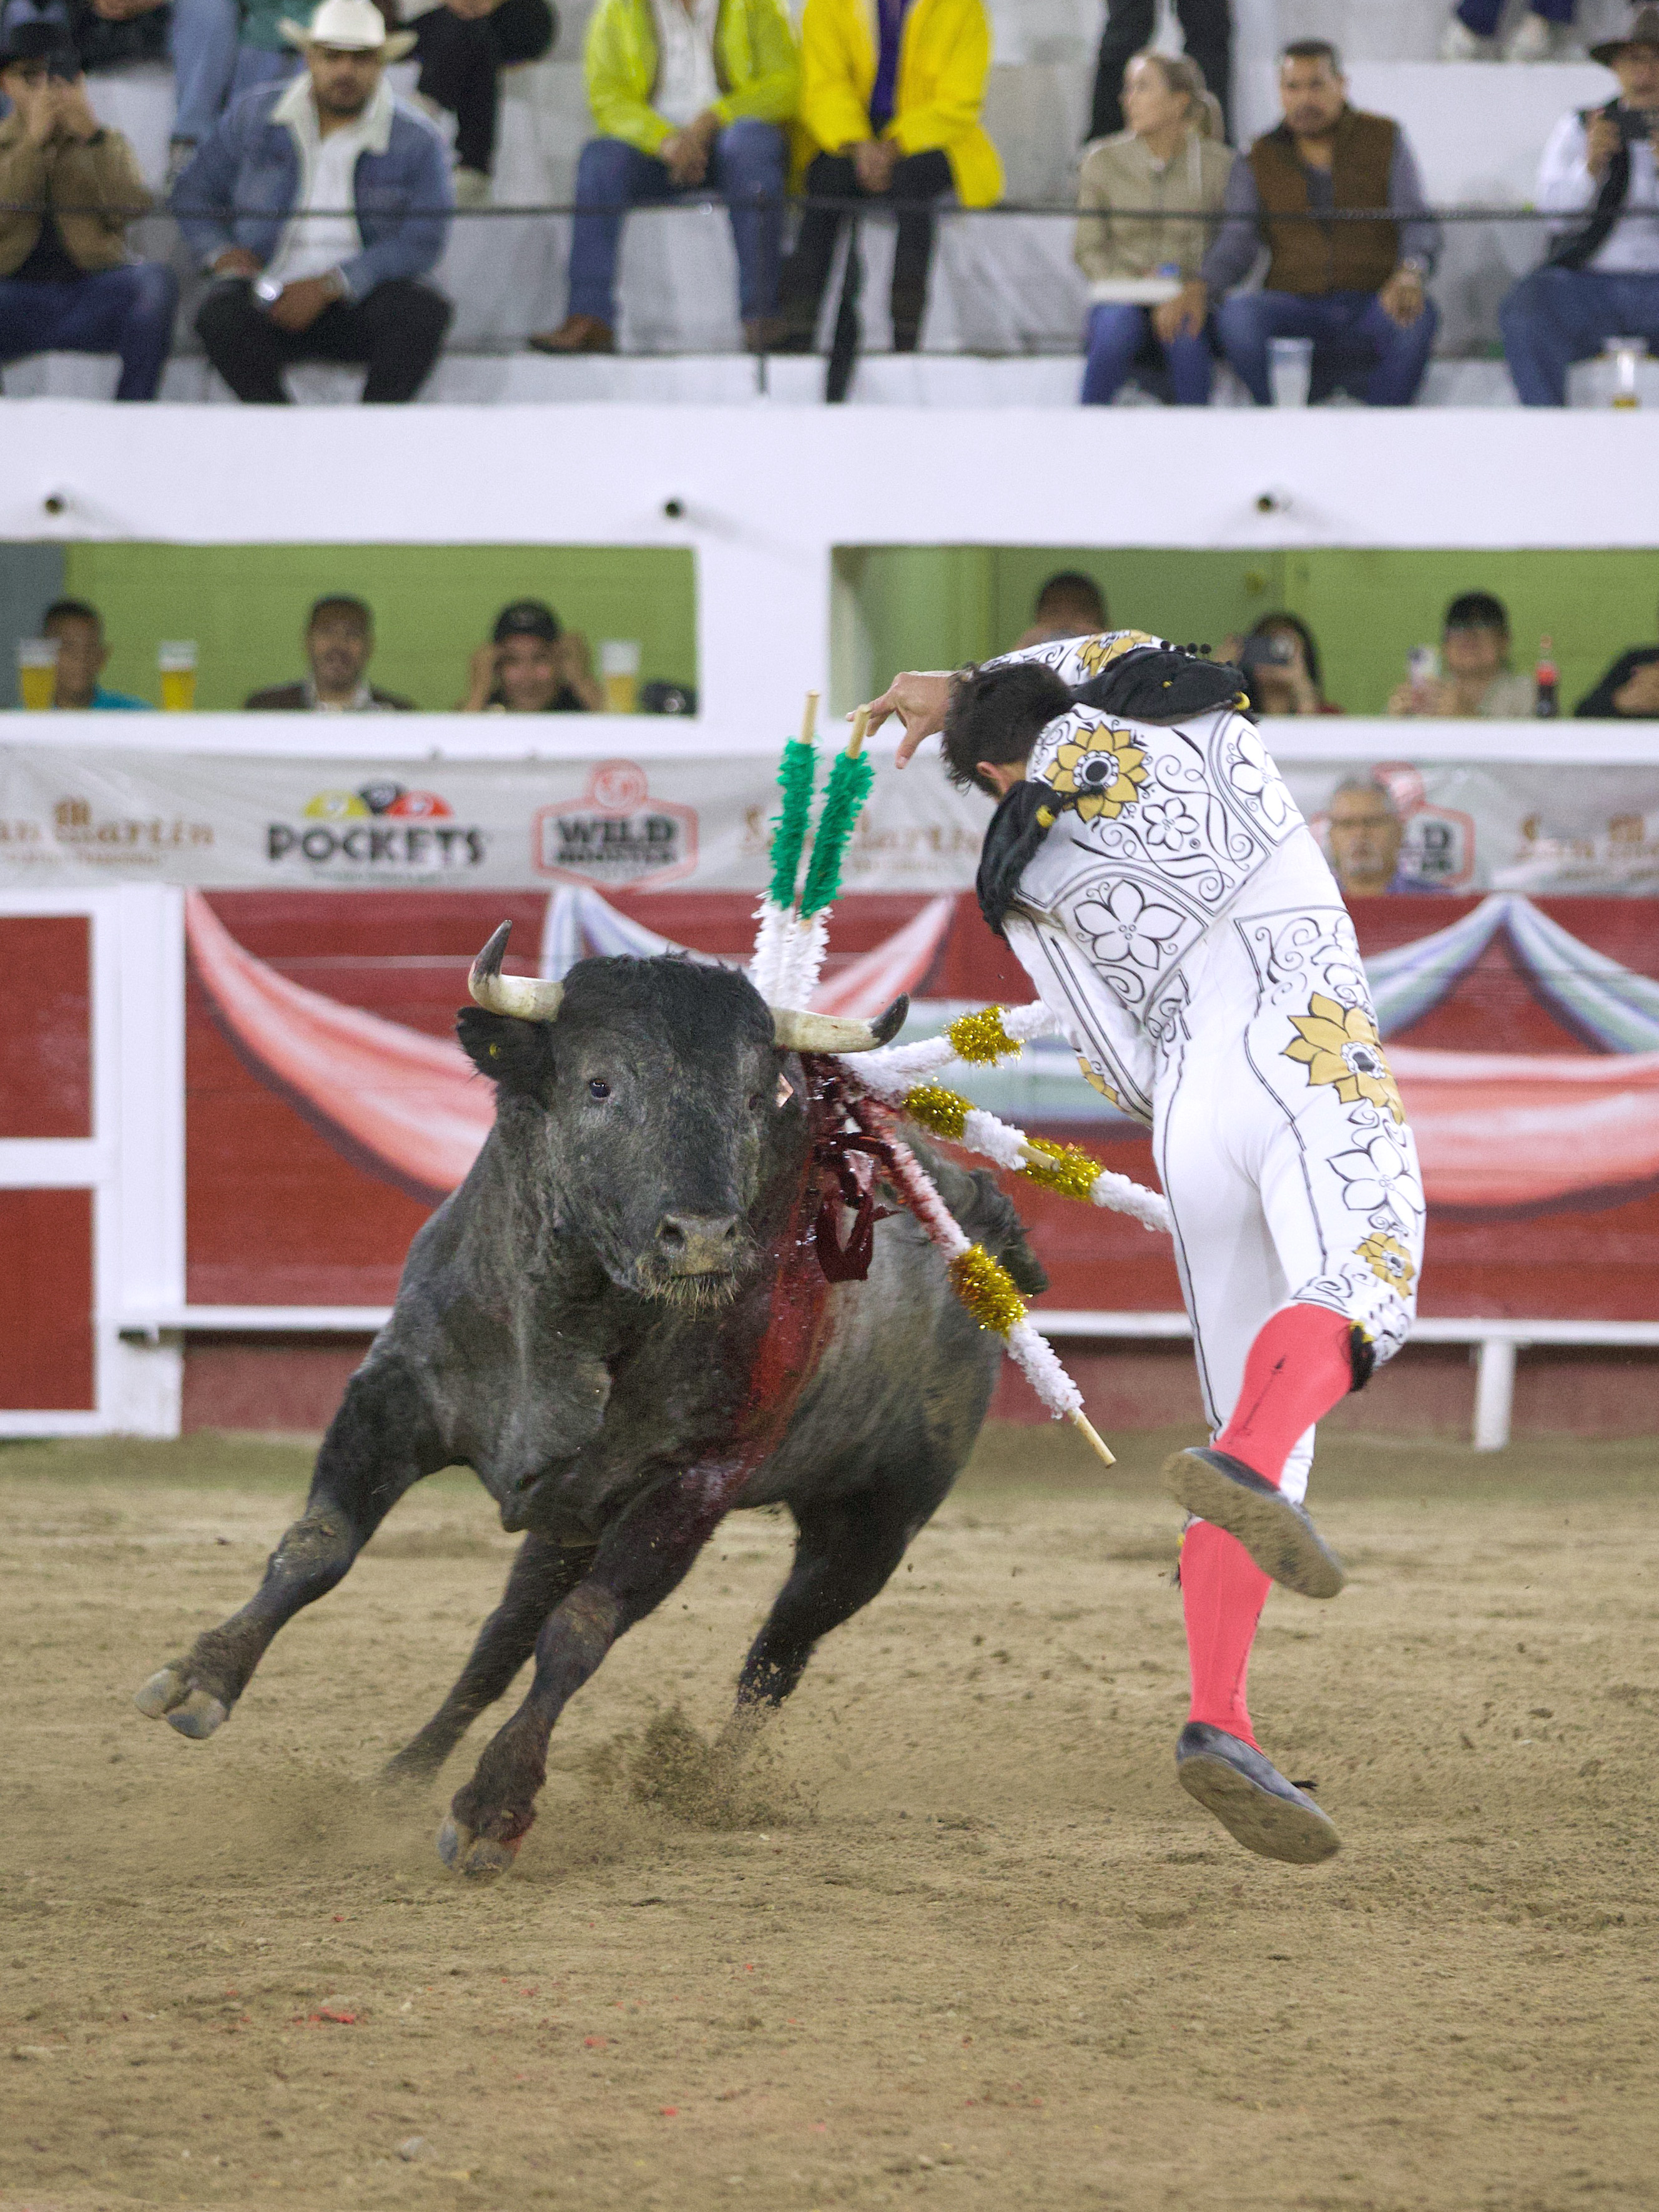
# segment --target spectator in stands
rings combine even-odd
[[[1255,708],[1265,715],[1340,714],[1344,710],[1323,696],[1321,658],[1310,628],[1295,614],[1279,611],[1261,617],[1245,637],[1228,639],[1218,658],[1238,663]]]
[[[1350,107],[1338,52],[1327,40],[1295,40],[1282,51],[1279,84],[1285,119],[1235,165],[1226,191],[1227,222],[1211,246],[1202,272],[1212,299],[1243,282],[1264,240],[1271,255],[1263,290],[1236,293],[1216,309],[1217,331],[1226,355],[1258,405],[1269,405],[1268,345],[1273,337],[1310,337],[1313,343],[1313,398],[1352,380],[1369,405],[1406,405],[1414,398],[1425,369],[1438,319],[1424,288],[1438,250],[1438,228],[1428,220],[1418,167],[1398,124]],[[1291,219],[1338,210],[1377,210],[1388,220],[1331,222]]]
[[[1425,888],[1415,878],[1403,872],[1399,866],[1405,827],[1395,799],[1383,786],[1370,778],[1356,777],[1342,781],[1331,798],[1327,814],[1327,843],[1334,873],[1345,896],[1364,896],[1415,892]]]
[[[362,712],[414,711],[413,702],[370,685],[365,678],[374,645],[372,612],[365,602],[351,595],[329,595],[319,599],[311,610],[303,639],[309,670],[302,681],[257,691],[245,702],[245,711],[290,711]]]
[[[405,0],[402,16],[414,29],[421,67],[416,92],[429,110],[453,112],[457,123],[453,180],[457,206],[473,209],[488,204],[496,137],[500,70],[541,59],[550,51],[556,37],[557,18],[548,0]]]
[[[40,635],[58,641],[54,708],[61,711],[149,711],[149,702],[103,687],[99,679],[109,656],[100,616],[95,608],[82,600],[64,598],[50,605],[41,620]]]
[[[1508,668],[1511,635],[1507,611],[1499,599],[1485,592],[1472,592],[1457,596],[1446,608],[1441,649],[1444,676],[1404,681],[1389,696],[1387,710],[1390,715],[1447,718],[1516,719],[1532,716],[1534,702],[1534,680]]]
[[[589,102],[601,135],[587,143],[579,161],[566,319],[556,330],[531,336],[531,347],[553,355],[615,351],[615,277],[625,207],[713,189],[726,199],[738,263],[740,315],[750,349],[763,351],[775,339],[787,124],[800,89],[799,55],[784,0],[599,0],[586,34],[586,66]]]
[[[1078,226],[1073,256],[1089,283],[1091,302],[1082,403],[1106,405],[1137,367],[1163,368],[1176,404],[1206,405],[1210,399],[1213,358],[1209,337],[1207,295],[1200,272],[1212,232],[1193,214],[1219,214],[1235,156],[1219,140],[1220,114],[1193,61],[1146,52],[1131,59],[1124,76],[1123,104],[1128,127],[1089,149],[1079,175],[1079,205],[1084,210],[1158,209],[1157,216],[1085,212]]]
[[[806,0],[802,20],[802,81],[796,155],[808,194],[857,201],[860,197],[897,210],[896,245],[890,295],[894,349],[915,352],[924,314],[935,228],[933,204],[951,190],[966,208],[989,206],[1001,197],[1003,180],[1000,160],[980,122],[991,57],[991,26],[981,0]],[[817,206],[806,209],[782,281],[783,350],[811,350],[843,216],[840,210]],[[850,258],[836,350],[849,356],[856,343],[857,264]]]
[[[175,184],[199,146],[212,135],[226,109],[250,91],[289,80],[299,71],[301,60],[281,27],[291,0],[172,0],[172,47],[175,74],[175,107],[168,174],[169,187]],[[103,0],[103,4],[135,5],[140,0]]]
[[[1532,0],[1503,52],[1505,60],[1528,63],[1571,58],[1570,36],[1577,0]],[[1498,29],[1507,0],[1459,0],[1443,36],[1440,58],[1449,61],[1488,60],[1498,58]]]
[[[1127,91],[1127,64],[1151,44],[1155,27],[1155,0],[1107,0],[1107,18],[1098,56],[1089,132],[1091,141],[1121,132],[1127,122],[1127,108],[1120,104],[1121,94]],[[1231,136],[1231,0],[1174,0],[1186,55],[1219,102],[1222,112],[1222,137]]]
[[[1034,645],[1101,634],[1109,627],[1105,596],[1093,578],[1080,571],[1061,571],[1049,577],[1041,587],[1033,605],[1031,624],[1016,642],[1015,651]]]
[[[67,34],[59,43],[77,53],[88,76],[140,62],[165,63],[169,58],[170,10],[167,0],[24,0],[21,4],[5,10],[22,21],[55,18],[64,24]]]
[[[177,279],[167,266],[131,259],[125,240],[125,227],[149,204],[131,148],[121,133],[101,127],[89,108],[77,56],[63,44],[62,21],[18,19],[15,5],[0,18],[0,86],[11,106],[0,127],[0,363],[51,350],[118,356],[122,365],[115,397],[123,401],[154,400],[171,344],[178,297]]]
[[[564,630],[553,610],[543,601],[526,599],[508,605],[497,617],[489,641],[479,647],[471,659],[468,692],[457,711],[556,712],[603,712],[605,695],[592,674],[588,643],[581,633]]]
[[[1619,79],[1620,96],[1600,109],[1571,112],[1559,122],[1544,150],[1535,192],[1539,210],[1579,219],[1557,235],[1544,265],[1516,285],[1499,309],[1506,360],[1522,404],[1563,406],[1569,364],[1599,354],[1607,337],[1629,336],[1659,341],[1659,176],[1655,151],[1659,145],[1659,6],[1644,6],[1626,37],[1593,47],[1592,58],[1608,65]]]
[[[383,70],[412,43],[411,33],[390,34],[374,0],[321,0],[308,32],[290,22],[287,33],[304,46],[306,72],[286,88],[265,87],[237,101],[176,185],[173,200],[185,240],[215,277],[196,323],[212,365],[242,401],[284,404],[282,368],[293,361],[323,360],[367,364],[366,403],[404,402],[414,398],[433,368],[453,311],[441,294],[417,280],[437,264],[447,239],[451,191],[447,149],[432,124],[392,96]]]
[[[1632,648],[1619,657],[1592,690],[1574,708],[1575,717],[1595,719],[1659,719],[1659,644]]]

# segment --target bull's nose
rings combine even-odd
[[[690,1274],[722,1271],[731,1267],[738,1255],[742,1235],[740,1218],[734,1214],[716,1217],[672,1212],[662,1216],[656,1232],[659,1249],[675,1274]]]

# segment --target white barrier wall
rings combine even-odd
[[[804,690],[827,687],[835,659],[839,704],[890,672],[866,665],[850,593],[836,600],[832,555],[836,545],[928,544],[1200,547],[1642,547],[1659,538],[1659,453],[1651,416],[1632,414],[1273,412],[1232,415],[947,410],[811,410],[700,408],[210,410],[37,401],[9,409],[0,452],[0,538],[245,543],[585,544],[690,547],[697,559],[699,684],[704,718],[724,750],[767,750],[797,717]]]

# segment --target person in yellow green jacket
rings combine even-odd
[[[991,55],[991,29],[982,0],[806,0],[802,21],[802,89],[796,128],[796,161],[809,194],[854,201],[861,195],[899,209],[890,306],[896,350],[915,350],[924,312],[934,230],[933,202],[952,190],[963,207],[988,207],[1001,196],[1004,176],[996,150],[979,123]],[[842,220],[841,210],[808,207],[782,281],[783,350],[810,350]]]
[[[759,350],[774,340],[781,233],[787,125],[795,111],[799,90],[799,55],[784,0],[599,0],[588,27],[585,60],[589,102],[600,134],[585,146],[579,162],[567,317],[560,329],[531,337],[531,346],[552,354],[615,351],[615,269],[625,207],[712,188],[726,200],[739,266],[740,309],[748,343]]]

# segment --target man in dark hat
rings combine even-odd
[[[10,108],[0,127],[0,363],[52,350],[118,356],[122,369],[115,396],[121,400],[153,400],[170,349],[179,287],[170,268],[131,258],[125,242],[125,226],[147,210],[149,200],[131,148],[121,133],[101,127],[89,107],[79,58],[70,42],[66,10],[24,0],[10,0],[0,13],[0,83]]]
[[[565,630],[550,605],[528,598],[509,604],[496,618],[490,640],[471,655],[468,692],[457,711],[557,712],[600,711],[605,704],[603,691],[592,676],[588,645],[581,633]]]
[[[1644,5],[1624,36],[1595,46],[1591,57],[1611,70],[1619,81],[1619,95],[1601,107],[1569,113],[1558,124],[1543,153],[1535,198],[1540,211],[1570,220],[1556,234],[1545,264],[1514,288],[1499,310],[1506,359],[1522,404],[1563,406],[1570,364],[1597,356],[1609,337],[1659,338],[1659,6]]]

